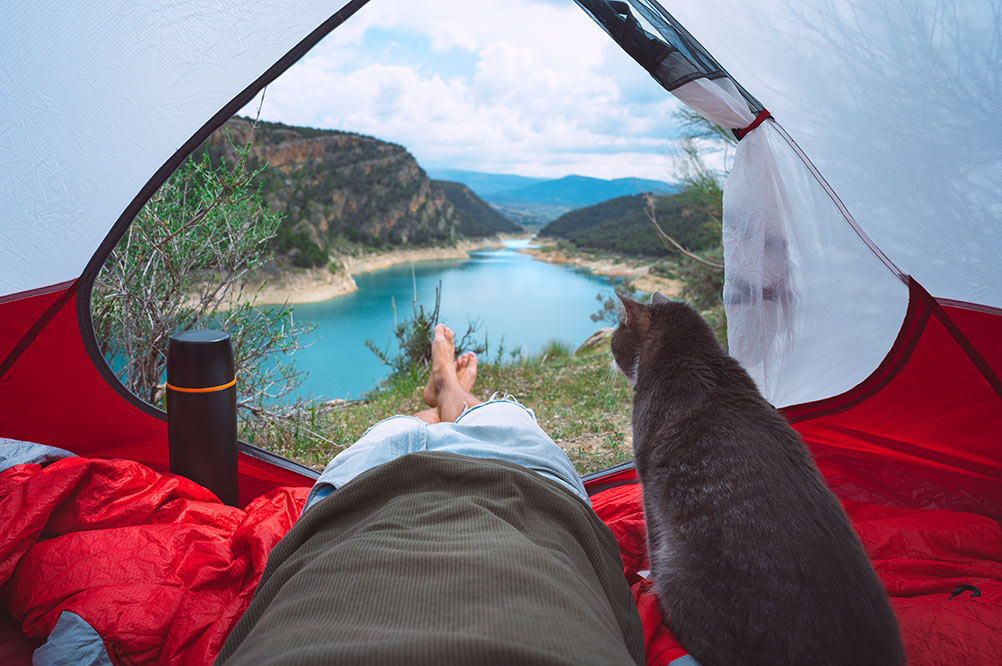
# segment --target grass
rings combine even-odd
[[[632,456],[630,425],[632,390],[624,378],[612,370],[610,353],[607,344],[596,350],[576,354],[560,343],[550,343],[539,356],[519,358],[508,364],[480,363],[474,393],[485,400],[493,393],[509,394],[534,411],[542,429],[561,446],[582,475],[629,461]],[[243,434],[246,440],[319,470],[335,455],[360,437],[368,427],[382,419],[395,414],[412,414],[424,408],[420,396],[426,377],[406,376],[371,394],[365,400],[339,405],[320,405],[300,412],[296,418]]]

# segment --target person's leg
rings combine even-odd
[[[477,358],[474,352],[466,352],[454,360],[456,376],[460,386],[465,392],[470,392],[475,384],[477,368]],[[430,408],[413,414],[413,416],[429,424],[441,423],[442,419],[438,405],[438,387],[429,380],[429,385],[424,388],[423,397]],[[444,356],[438,356],[438,363],[444,363]]]
[[[443,408],[451,422],[462,413],[465,404],[475,405],[481,402],[469,392],[476,381],[477,360],[472,351],[454,359],[453,332],[441,324],[436,329],[432,349],[432,372],[423,396],[430,407],[414,414],[410,417],[399,415],[384,420],[366,431],[360,440],[337,456],[329,464],[311,492],[304,510],[332,492],[336,486],[342,485],[361,472],[410,452],[424,450],[423,430],[415,429],[418,420],[431,426],[444,420],[441,415]]]
[[[432,344],[432,365],[429,380],[423,392],[423,397],[427,405],[437,408],[439,422],[453,422],[465,410],[482,402],[470,392],[475,381],[477,360],[475,354],[463,354],[457,362],[455,358],[454,335],[450,329],[442,324],[438,324],[435,328]]]

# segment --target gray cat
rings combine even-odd
[[[624,299],[625,315],[611,342],[615,365],[634,386],[632,426],[635,461],[642,487],[653,585],[669,628],[687,651],[704,666],[749,664],[782,665],[896,666],[905,663],[897,622],[884,590],[837,499],[826,487],[801,438],[760,394],[750,376],[719,347],[710,328],[690,306],[655,293],[651,306]]]

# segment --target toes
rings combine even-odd
[[[454,335],[453,331],[443,324],[440,323],[435,326],[433,340],[433,346],[437,342],[439,346],[444,345],[449,348],[454,349]]]
[[[466,391],[471,391],[475,383],[477,371],[476,369],[477,359],[476,355],[472,352],[466,352],[457,359],[457,375],[461,385]]]

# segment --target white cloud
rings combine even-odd
[[[369,4],[269,87],[261,116],[267,120],[360,132],[405,145],[426,167],[448,167],[555,177],[573,173],[609,178],[631,176],[669,179],[671,161],[667,155],[674,126],[670,113],[678,104],[626,55],[575,4],[558,5],[530,0],[439,0],[433,3],[415,3],[408,0],[377,0]],[[257,108],[254,102],[243,113]]]

